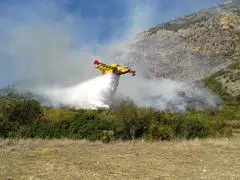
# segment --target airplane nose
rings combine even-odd
[[[94,63],[92,64],[97,64],[98,66],[99,62],[98,60],[94,60]]]

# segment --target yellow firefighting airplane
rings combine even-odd
[[[100,71],[102,75],[108,74],[112,74],[119,75],[119,76],[127,73],[132,73],[132,76],[135,76],[136,75],[136,71],[135,70],[131,70],[131,69],[125,66],[123,66],[116,64],[106,64],[102,63],[97,60],[94,60],[94,65],[96,65],[96,67],[94,67]]]

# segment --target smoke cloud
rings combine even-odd
[[[94,69],[92,62],[93,58],[99,58],[107,63],[117,62],[123,64],[130,64],[132,68],[137,70],[137,76],[133,77],[125,75],[120,78],[119,88],[116,93],[122,97],[128,97],[140,106],[152,107],[163,110],[169,109],[180,111],[185,110],[191,99],[195,99],[203,101],[205,106],[216,106],[218,102],[218,98],[211,94],[208,90],[189,85],[184,80],[180,82],[167,79],[146,79],[144,76],[147,67],[140,64],[134,64],[129,55],[131,54],[130,48],[137,40],[135,36],[136,34],[145,30],[156,24],[191,12],[201,8],[205,8],[217,4],[217,1],[211,2],[202,2],[190,3],[187,9],[182,9],[179,3],[174,0],[175,6],[169,10],[165,10],[164,1],[160,4],[156,1],[122,1],[126,8],[124,16],[108,18],[102,17],[96,18],[77,15],[66,10],[66,2],[61,4],[56,1],[34,1],[27,7],[25,3],[13,4],[8,5],[6,1],[2,6],[9,6],[0,15],[1,36],[0,49],[1,74],[2,80],[1,85],[5,85],[13,82],[19,91],[29,91],[45,97],[54,105],[63,104],[71,106],[85,107],[89,107],[83,97],[92,93],[93,94],[90,105],[93,101],[99,104],[101,100],[96,100],[96,96],[100,92],[92,91],[98,89],[111,94],[113,91],[106,90],[106,87],[116,89],[118,80],[112,82],[110,77],[106,77],[98,78],[99,73]],[[109,32],[110,36],[106,35],[106,21],[109,27],[115,27],[114,31]],[[104,83],[100,83],[104,78],[108,84]],[[108,106],[109,102],[104,101],[104,105]],[[108,37],[101,41],[100,40],[103,36]],[[121,54],[120,58],[117,58],[116,54]],[[64,94],[68,94],[64,99]]]

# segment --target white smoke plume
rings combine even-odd
[[[91,19],[85,19],[71,14],[64,10],[63,4],[59,5],[54,1],[43,1],[32,6],[27,6],[19,4],[9,9],[4,16],[0,16],[0,21],[2,41],[0,42],[1,68],[1,73],[2,79],[7,79],[13,82],[20,81],[15,86],[21,91],[28,91],[41,96],[50,101],[52,105],[56,106],[63,105],[81,108],[110,107],[112,97],[115,92],[122,97],[128,97],[134,101],[138,106],[152,107],[163,110],[169,109],[181,111],[186,110],[189,99],[196,97],[204,102],[208,106],[213,106],[217,105],[217,98],[206,90],[198,88],[193,90],[191,86],[187,86],[186,82],[177,82],[169,79],[155,80],[146,80],[143,75],[145,67],[140,65],[132,64],[132,68],[137,70],[137,75],[133,77],[127,75],[123,76],[119,79],[113,76],[104,76],[96,77],[100,74],[95,69],[92,63],[93,58],[99,58],[105,62],[110,63],[114,62],[126,64],[131,63],[129,56],[129,44],[136,42],[135,35],[138,33],[150,27],[155,23],[179,16],[185,13],[178,7],[173,8],[172,11],[164,12],[162,7],[162,19],[156,19],[157,10],[156,5],[151,1],[137,1],[124,1],[128,7],[128,17],[123,20],[118,18],[108,19],[110,26],[119,26],[124,35],[119,37],[119,31],[111,39],[104,43],[99,44],[97,40],[101,35],[103,29],[101,27],[102,23],[106,19],[100,19],[96,22],[92,23]],[[117,52],[124,54],[120,59],[111,59]],[[12,18],[13,16],[18,18],[18,15],[20,20]],[[207,7],[206,2],[201,6]],[[119,89],[116,88],[119,80]],[[190,88],[188,90],[184,89],[186,86]],[[118,25],[123,22],[123,27]]]

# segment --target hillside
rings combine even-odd
[[[240,100],[240,58],[232,62],[232,64],[221,70],[217,72],[211,76],[202,80],[212,89],[216,91],[214,92],[219,92],[221,91],[227,93],[225,94],[229,94],[227,99],[225,96],[225,100],[228,100],[229,98],[230,95],[238,101]],[[223,95],[219,94],[222,98],[224,98]]]
[[[150,70],[157,76],[169,78],[176,80],[194,82],[209,76],[218,71],[226,67],[234,61],[239,58],[240,54],[240,1],[233,1],[232,3],[224,4],[217,7],[216,8],[206,9],[184,17],[162,24],[156,26],[138,35],[138,42],[132,45],[129,55],[133,62],[139,62]],[[231,88],[229,84],[224,84],[234,91],[233,94],[236,94],[237,88]],[[236,79],[235,86],[239,87],[239,83]]]

